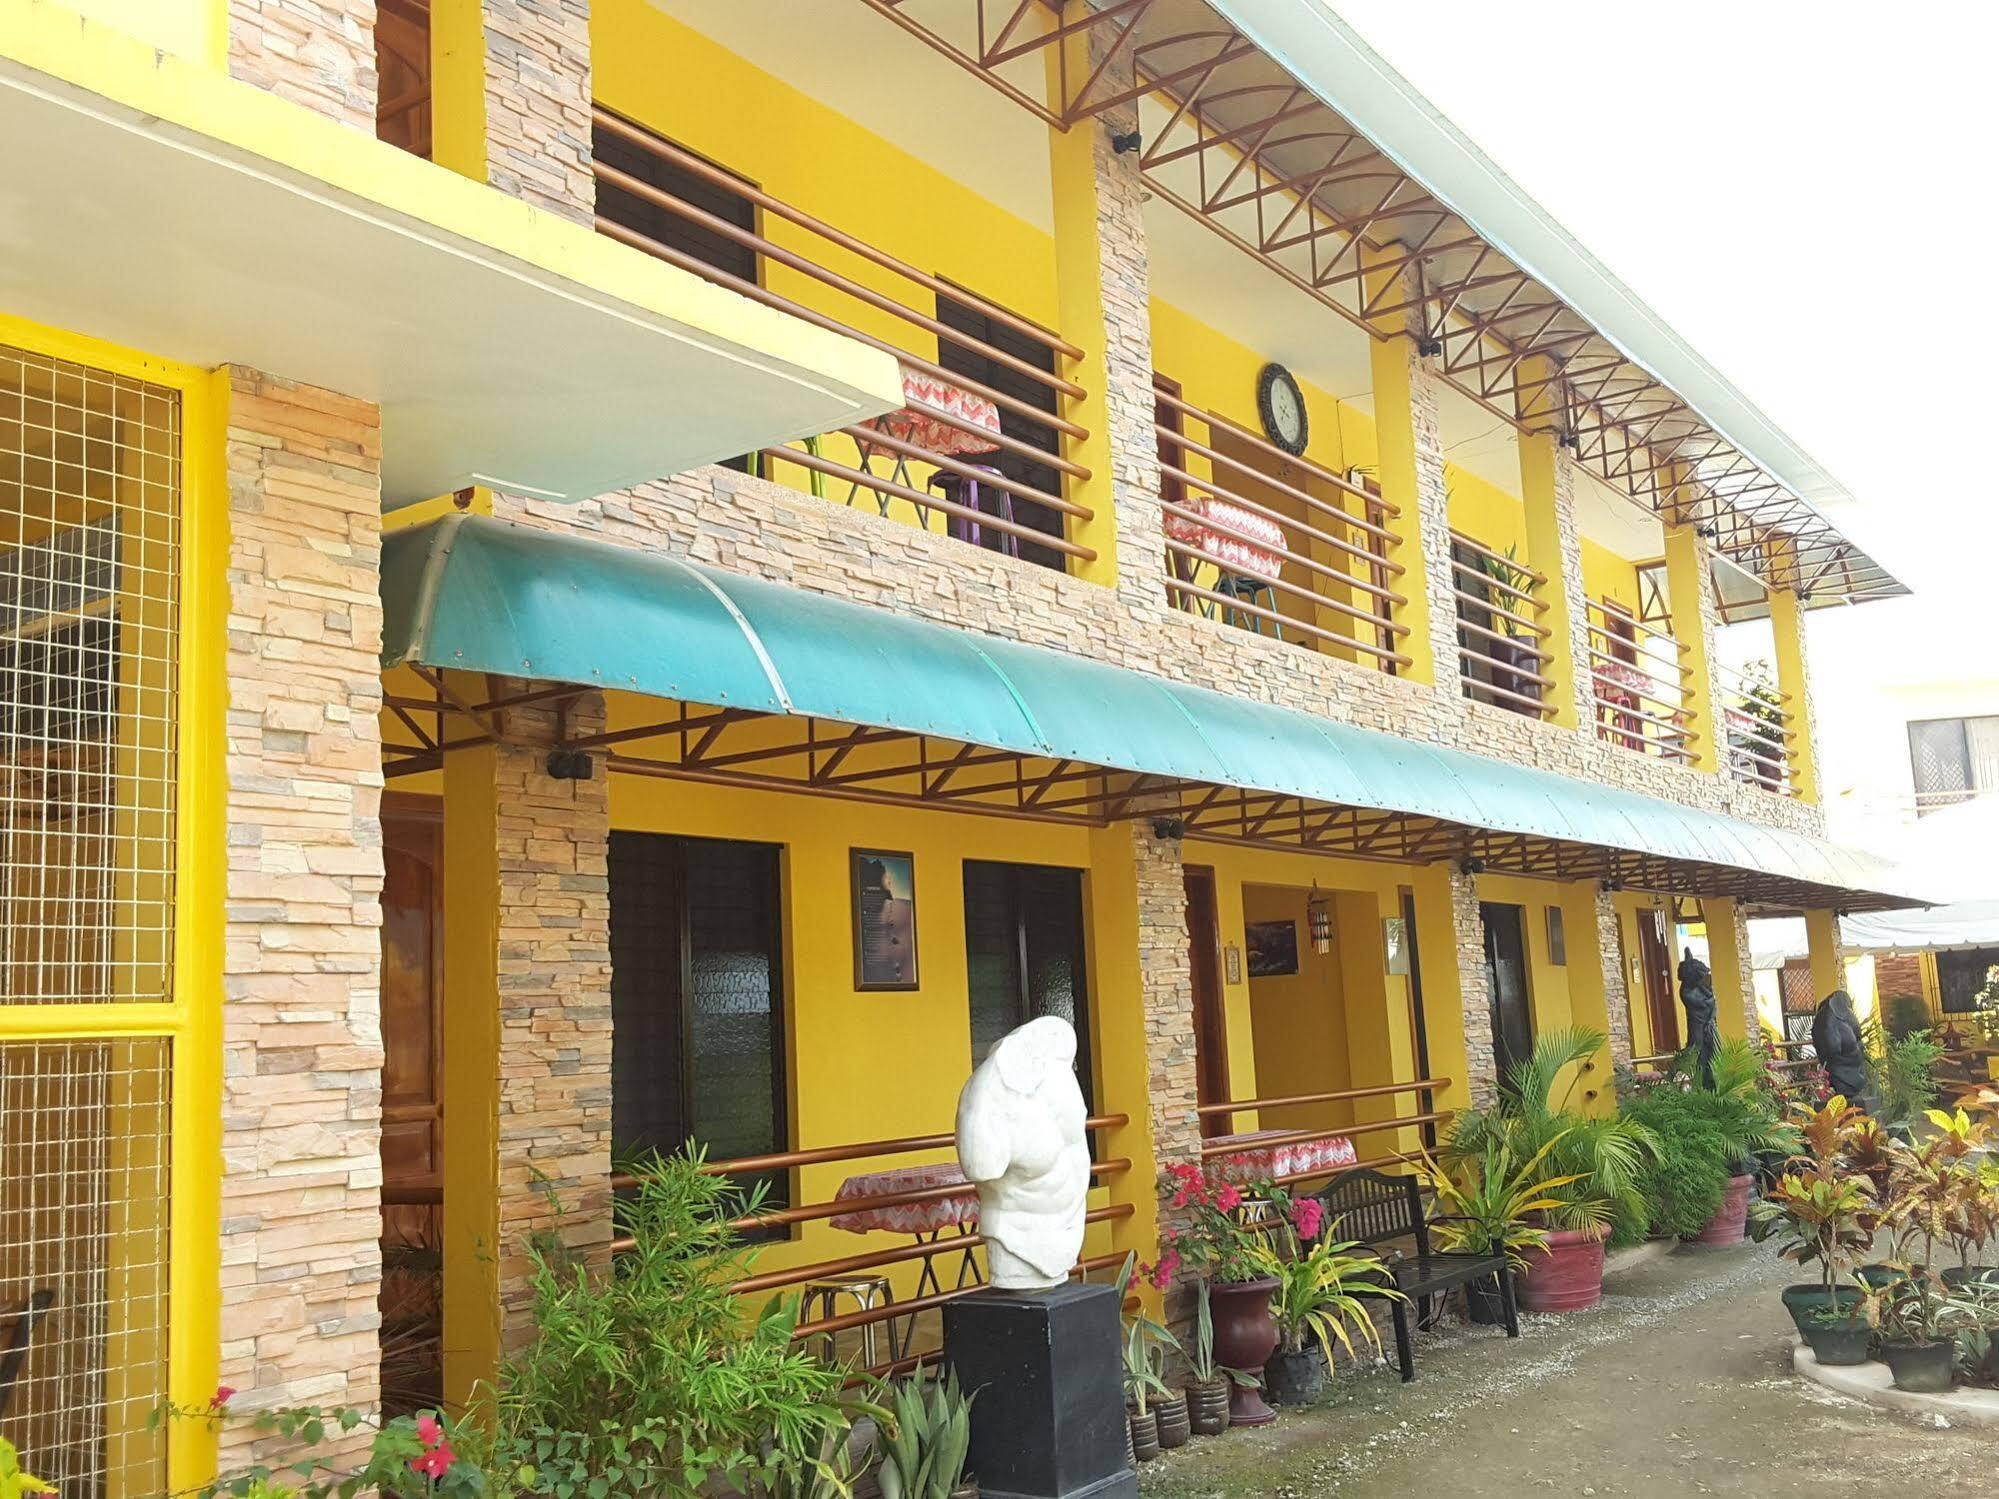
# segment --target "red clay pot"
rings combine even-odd
[[[1711,1245],[1732,1245],[1744,1242],[1746,1235],[1746,1216],[1749,1193],[1753,1178],[1747,1174],[1730,1178],[1718,1209],[1694,1241]]]
[[[1279,1337],[1269,1302],[1278,1282],[1270,1276],[1236,1284],[1216,1281],[1210,1283],[1210,1305],[1214,1331],[1214,1356],[1219,1367],[1248,1372],[1260,1372],[1277,1348]],[[1256,1387],[1234,1383],[1230,1396],[1231,1425],[1258,1426],[1275,1420],[1275,1414]]]
[[[1526,1268],[1516,1276],[1517,1301],[1523,1310],[1538,1312],[1561,1312],[1585,1309],[1600,1302],[1605,1251],[1602,1239],[1593,1232],[1581,1230],[1558,1230],[1549,1234],[1547,1254],[1528,1253]]]

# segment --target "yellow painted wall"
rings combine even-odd
[[[598,102],[752,182],[773,196],[931,275],[961,285],[1024,318],[1052,328],[1060,317],[1053,237],[641,0],[598,0],[591,12],[593,86]],[[763,285],[858,330],[934,361],[936,335],[766,258]],[[772,242],[927,315],[935,312],[930,292],[767,212],[759,228]],[[846,439],[827,438],[821,451],[836,462],[853,464],[856,450]],[[811,487],[806,471],[784,463],[773,477],[802,490]],[[848,483],[824,476],[819,487],[834,504],[846,499]],[[894,500],[890,514],[914,523],[914,506]],[[864,489],[853,503],[872,508],[877,501]],[[876,472],[886,475],[893,460],[876,459]],[[1101,381],[1101,371],[1086,371],[1082,381]],[[916,465],[916,489],[930,470]]]
[[[227,0],[67,0],[63,7],[84,18],[123,30],[156,48],[220,67],[226,58]]]
[[[1450,495],[1452,527],[1502,553],[1512,546],[1523,559],[1527,553],[1525,509],[1516,491],[1499,486],[1454,464],[1446,463],[1446,480]],[[1613,599],[1635,612],[1638,606],[1637,565],[1584,536],[1582,540],[1583,581],[1585,593],[1593,600]]]
[[[1245,983],[1250,995],[1258,1097],[1295,1096],[1352,1087],[1340,952],[1315,953],[1310,940],[1306,914],[1307,890],[1294,886],[1251,885],[1242,890],[1244,924],[1289,921],[1294,925],[1298,949],[1298,972],[1287,976],[1248,976],[1245,942]],[[1285,1127],[1336,1127],[1353,1122],[1351,1102],[1333,1102],[1264,1112],[1270,1125]]]

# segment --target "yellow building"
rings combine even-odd
[[[804,1336],[906,1368],[976,1256],[941,1163],[962,1078],[995,1037],[1032,1015],[1074,1020],[1097,1161],[1086,1271],[1154,1247],[1157,1169],[1254,1129],[1392,1164],[1548,1026],[1581,1022],[1611,1038],[1587,1091],[1608,1107],[1611,1065],[1676,1045],[1672,933],[1703,923],[1729,1029],[1753,1020],[1747,915],[1802,912],[1828,985],[1840,962],[1835,913],[1907,903],[1869,860],[1823,842],[1802,614],[1900,589],[1799,497],[1825,477],[1312,0],[893,6],[860,0],[608,0],[556,6],[453,0],[0,0],[0,133],[17,231],[0,239],[0,511],[5,517],[6,957],[0,987],[0,1341],[12,1339],[0,1432],[66,1494],[145,1495],[200,1484],[219,1460],[207,1422],[148,1422],[161,1401],[391,1405],[460,1398],[526,1324],[522,1241],[552,1223],[583,1254],[609,1256],[618,1159],[693,1139],[771,1192],[758,1285],[811,1292]],[[1768,618],[1768,677],[1724,670],[1713,637],[1737,618]]]

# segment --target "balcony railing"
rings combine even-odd
[[[1725,760],[1729,773],[1738,780],[1778,794],[1794,795],[1792,752],[1795,731],[1794,710],[1789,696],[1759,671],[1720,666],[1715,671],[1720,715],[1723,725]]]
[[[1553,716],[1547,690],[1553,685],[1544,668],[1553,658],[1546,644],[1552,633],[1541,617],[1549,605],[1538,593],[1549,583],[1545,574],[1454,530],[1450,533],[1453,594],[1457,603],[1457,641],[1465,696],[1539,719]]]
[[[1085,357],[1078,346],[965,288],[907,263],[600,106],[595,112],[599,232],[761,303],[895,356],[903,372],[905,406],[894,414],[753,455],[767,475],[791,468],[814,494],[845,504],[864,503],[928,530],[933,514],[947,532],[975,545],[1059,569],[1097,555],[1071,535],[1094,512],[1065,496],[1065,482],[1091,474],[1067,452],[1088,430],[1061,413],[1085,389],[1059,371]]]
[[[1592,601],[1587,606],[1588,653],[1599,738],[1635,751],[1683,763],[1690,763],[1695,732],[1690,725],[1688,693],[1691,670],[1683,642],[1616,606]]]
[[[1387,557],[1396,536],[1385,523],[1399,513],[1395,506],[1317,463],[1279,448],[1242,426],[1190,404],[1163,386],[1155,390],[1155,426],[1161,471],[1160,500],[1165,519],[1169,603],[1281,639],[1293,639],[1392,671],[1412,663],[1396,643],[1410,631],[1400,616],[1407,599],[1395,585],[1405,568]]]

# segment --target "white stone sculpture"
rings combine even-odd
[[[998,1042],[961,1091],[956,1120],[956,1144],[963,1174],[978,1187],[981,1233],[986,1236],[991,1286],[1008,1290],[1041,1290],[1061,1285],[1077,1261],[1082,1242],[1091,1162],[1085,1140],[1086,1107],[1074,1071],[1076,1039],[1073,1027],[1060,1017],[1040,1017],[1018,1028]]]

